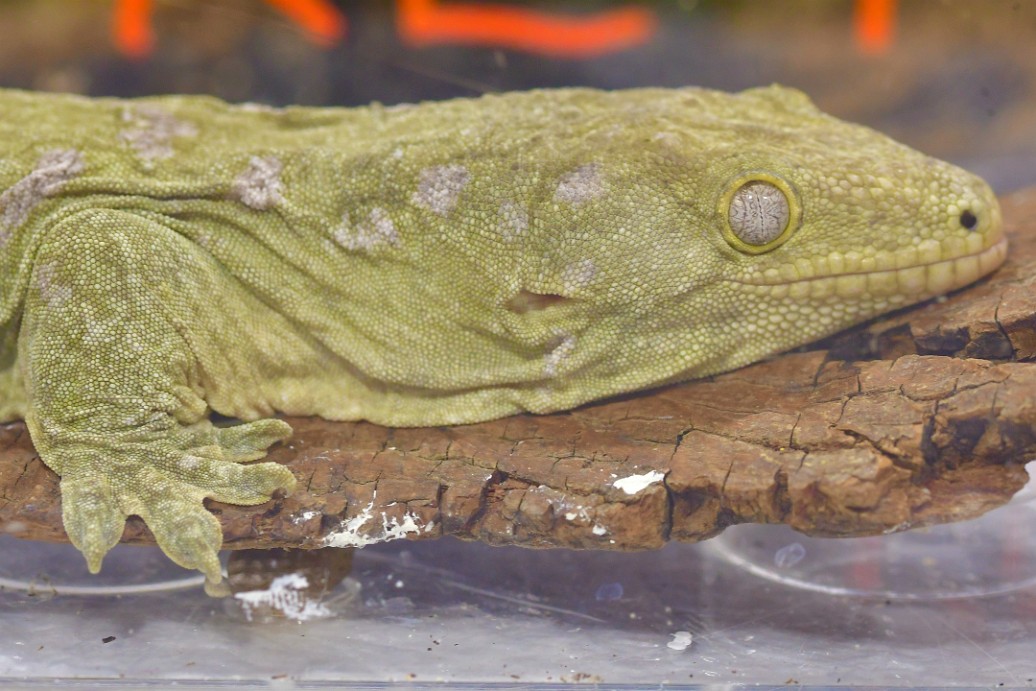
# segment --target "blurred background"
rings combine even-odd
[[[255,101],[277,105],[357,105],[376,100],[388,104],[538,87],[582,85],[608,88],[694,85],[733,90],[776,82],[806,90],[821,108],[837,116],[867,124],[928,153],[974,169],[1004,193],[1036,182],[1036,2],[1023,0],[767,0],[631,2],[577,1],[547,2],[468,2],[441,0],[0,0],[0,86],[121,96],[167,93],[208,93],[232,101]]]

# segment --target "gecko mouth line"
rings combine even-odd
[[[743,286],[763,290],[772,297],[810,298],[836,296],[840,298],[849,298],[862,296],[881,297],[900,295],[905,298],[917,297],[917,299],[963,287],[990,273],[1004,262],[1007,251],[1007,240],[1002,236],[997,242],[981,251],[952,258],[907,267],[866,272],[856,272],[810,278],[780,283],[740,282]]]

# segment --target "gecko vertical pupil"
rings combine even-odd
[[[975,214],[970,210],[965,210],[960,215],[959,219],[960,225],[969,230],[973,230],[977,226],[978,220]]]

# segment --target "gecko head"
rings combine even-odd
[[[999,207],[990,187],[977,176],[908,148],[875,131],[825,115],[799,92],[772,86],[732,95],[701,90],[651,92],[626,115],[618,136],[603,137],[593,146],[594,160],[562,177],[553,201],[580,202],[567,218],[573,232],[555,233],[551,271],[538,267],[539,275],[582,276],[589,279],[573,293],[562,279],[546,286],[549,292],[586,302],[593,317],[574,339],[565,356],[600,381],[619,379],[627,389],[726,371],[817,339],[884,313],[967,285],[995,269],[1007,256]],[[581,344],[605,342],[598,360],[581,359]]]
[[[980,178],[951,164],[926,156],[865,127],[846,123],[821,113],[802,93],[773,87],[737,95],[768,116],[763,121],[738,127],[739,147],[713,152],[706,166],[715,278],[739,301],[737,320],[743,330],[741,343],[725,354],[721,370],[813,340],[883,313],[966,286],[994,270],[1007,257],[999,206],[989,186]]]

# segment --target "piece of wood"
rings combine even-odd
[[[314,418],[288,419],[297,432],[288,444],[273,449],[269,459],[287,464],[300,481],[295,493],[253,508],[210,503],[222,523],[228,548],[347,546],[405,537],[428,538],[449,535],[495,544],[631,550],[659,547],[668,540],[701,540],[739,522],[785,523],[810,535],[860,536],[974,517],[1007,501],[1028,479],[1023,465],[1036,451],[1036,188],[1002,200],[1011,246],[1007,266],[975,287],[864,326],[813,347],[714,378],[612,400],[553,415],[527,415],[454,428],[388,429],[365,423],[333,423]],[[62,528],[57,477],[41,463],[21,422],[0,427],[0,530],[27,539],[65,541]],[[154,538],[136,517],[128,522],[123,541],[152,544]]]

